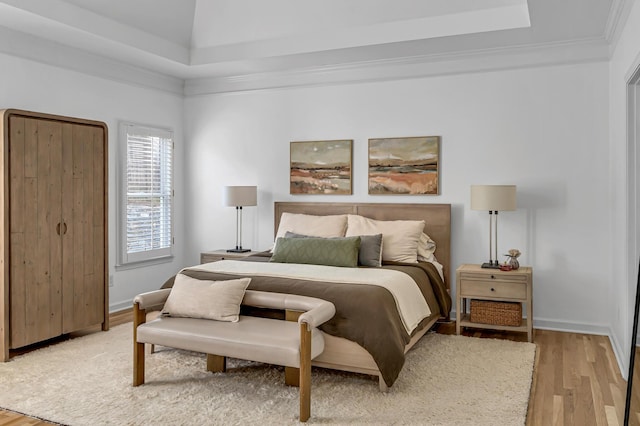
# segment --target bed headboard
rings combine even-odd
[[[274,214],[275,220],[274,235],[276,234],[281,216],[283,212],[303,214],[322,215],[349,214],[356,214],[378,220],[423,220],[425,224],[425,231],[436,243],[436,249],[435,256],[444,268],[445,284],[449,289],[450,253],[451,227],[451,204],[404,204],[382,203],[332,203],[310,202],[274,202]]]

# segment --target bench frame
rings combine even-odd
[[[308,311],[312,318],[307,318],[304,314],[300,315],[300,311],[287,310],[283,305],[282,308],[286,310],[288,318],[299,317],[300,333],[299,341],[300,345],[300,355],[299,368],[285,366],[285,384],[300,388],[299,407],[299,421],[306,422],[310,416],[311,372],[311,353],[312,329],[331,318],[335,312],[333,304],[319,299],[315,299],[302,296],[293,296],[307,302],[315,300],[321,303],[322,308],[317,311],[325,310],[314,318],[314,308]],[[138,342],[138,327],[146,322],[147,309],[157,309],[159,304],[163,304],[169,293],[168,289],[143,294],[135,297],[133,307],[133,386],[143,385],[145,381],[145,343]],[[226,357],[207,353],[207,370],[213,372],[226,372]],[[142,303],[140,296],[150,296],[152,303]],[[328,316],[327,305],[333,308]],[[291,299],[292,295],[286,295],[287,299]],[[254,291],[247,291],[254,293],[263,293]],[[203,318],[202,321],[212,321]],[[282,321],[276,319],[270,321]]]

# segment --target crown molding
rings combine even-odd
[[[489,49],[451,54],[418,56],[395,59],[380,60],[296,70],[222,77],[186,79],[184,95],[188,96],[294,87],[359,83],[390,80],[419,78],[445,75],[483,72],[530,67],[560,65],[605,61],[609,60],[609,45],[604,38],[596,38],[571,42]]]
[[[604,36],[607,41],[610,45],[610,52],[614,51],[628,18],[630,12],[635,0],[612,0],[612,2],[608,18],[605,29]]]
[[[347,84],[392,80],[420,78],[445,75],[483,72],[541,66],[606,61],[610,58],[609,44],[605,38],[586,39],[569,42],[467,51],[444,54],[415,56],[391,59],[357,62],[346,64],[231,76],[184,79],[163,74],[44,39],[0,26],[0,52],[42,63],[136,86],[154,89],[181,96],[194,96],[221,93],[277,89],[295,87]]]
[[[147,88],[163,91],[182,96],[184,92],[184,79],[165,75],[124,63],[85,51],[46,40],[39,37],[27,34],[0,26],[0,52],[14,56],[57,67],[71,70],[106,79]]]
[[[47,39],[52,39],[72,47],[89,51],[93,49],[111,53],[114,58],[122,58],[126,51],[138,56],[143,52],[150,56],[185,65],[189,65],[190,51],[189,46],[183,46],[141,30],[137,27],[124,24],[62,0],[0,0],[0,25],[18,31]]]

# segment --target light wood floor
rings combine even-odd
[[[593,425],[621,426],[624,415],[626,388],[626,382],[622,377],[608,337],[602,336],[541,330],[534,330],[534,341],[537,345],[537,360],[527,418],[527,426],[566,425],[586,426]],[[469,336],[526,341],[526,333],[493,332],[484,330],[466,329],[464,334]],[[438,326],[438,333],[455,334],[455,323]]]
[[[534,341],[538,346],[537,361],[527,419],[527,425],[533,426],[544,425],[575,425],[579,426],[598,425],[621,426],[624,413],[626,383],[621,377],[608,337],[540,330],[534,330]],[[35,425],[49,425],[51,423],[0,410],[0,426]],[[467,329],[463,333],[470,336],[526,341],[526,334]],[[131,321],[131,311],[125,311],[111,316],[109,325],[113,326]],[[445,334],[455,334],[455,323],[436,324],[436,331]],[[635,383],[640,385],[640,378],[635,377]]]

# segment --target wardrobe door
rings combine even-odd
[[[10,139],[9,143],[10,193],[10,256],[11,260],[10,283],[10,347],[19,347],[60,335],[62,328],[62,247],[59,233],[61,219],[62,125],[55,121],[12,116],[9,122]]]
[[[63,125],[62,150],[62,228],[63,314],[63,333],[99,324],[105,325],[105,192],[105,136],[103,128],[89,125],[67,123]]]

